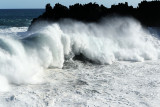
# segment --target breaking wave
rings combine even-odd
[[[101,64],[111,64],[116,61],[137,61],[152,60],[156,60],[160,58],[160,43],[159,39],[151,34],[148,30],[143,28],[140,23],[135,20],[131,18],[114,18],[110,19],[105,19],[98,23],[84,23],[67,19],[54,24],[50,24],[47,22],[40,22],[35,25],[27,32],[18,32],[13,36],[10,34],[0,33],[0,80],[2,79],[7,85],[7,82],[17,84],[36,83],[40,81],[38,77],[39,74],[49,67],[53,67],[62,68],[65,60],[73,59],[76,55],[83,55],[87,59],[93,62]],[[0,84],[1,87],[1,81]]]

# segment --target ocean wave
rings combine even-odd
[[[84,23],[72,20],[67,19],[56,23],[51,24],[47,22],[40,22],[34,25],[30,31],[26,32],[20,32],[16,33],[18,39],[13,38],[12,36],[7,36],[1,33],[0,40],[0,75],[2,75],[11,83],[17,84],[36,83],[42,80],[38,79],[38,74],[42,72],[49,67],[53,67],[62,68],[65,60],[74,59],[78,59],[74,56],[79,56],[78,58],[81,60],[86,60],[97,63],[102,64],[111,64],[116,61],[137,61],[152,60],[156,60],[160,58],[160,43],[159,39],[153,36],[148,30],[143,28],[140,23],[135,20],[131,18],[113,18],[111,19],[104,19],[98,23]]]
[[[151,34],[148,30],[143,28],[140,24],[140,23],[133,19],[129,18],[115,18],[111,19],[105,19],[101,21],[101,22],[97,24],[93,23],[88,24],[71,20],[64,20],[58,23],[50,24],[46,22],[41,22],[34,26],[33,31],[41,33],[43,36],[53,38],[53,42],[55,39],[61,42],[59,45],[62,45],[63,49],[61,48],[58,49],[65,56],[72,54],[72,56],[77,55],[82,55],[88,59],[101,64],[111,64],[115,61],[135,61],[154,60],[159,58],[159,39],[151,35]],[[38,26],[43,26],[44,27],[40,27]]]

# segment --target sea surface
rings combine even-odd
[[[43,9],[0,9],[0,27],[28,27],[30,24],[33,18],[35,18],[42,14],[45,10]]]
[[[84,23],[69,19],[64,19],[59,22],[51,23],[45,21],[36,23],[28,32],[28,28],[33,18],[37,17],[42,14],[45,10],[41,9],[33,10],[35,9],[26,9],[20,10],[16,9],[10,10],[6,9],[4,10],[0,10],[0,107],[159,107],[160,105],[160,39],[159,41],[160,33],[160,28],[152,28],[154,27],[144,28],[137,20],[126,17],[121,17],[105,18],[99,23]],[[79,55],[83,55],[82,60],[75,60],[75,56]]]

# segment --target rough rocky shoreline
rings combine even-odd
[[[58,3],[52,8],[53,7],[49,4],[46,5],[46,11],[41,15],[37,18],[35,18],[33,19],[29,28],[30,29],[36,22],[43,21],[56,22],[62,19],[66,19],[67,18],[89,23],[92,22],[97,22],[101,19],[105,17],[119,16],[124,17],[132,17],[136,19],[141,22],[142,25],[149,27],[160,27],[160,14],[157,13],[160,11],[160,1],[142,1],[138,6],[137,8],[133,8],[133,6],[129,6],[127,2],[123,3],[119,3],[118,5],[112,5],[111,8],[108,8],[102,5],[99,5],[95,3],[91,3],[85,4],[83,5],[78,3],[67,7]]]

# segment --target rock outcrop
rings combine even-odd
[[[133,8],[133,6],[128,6],[128,4],[127,2],[123,3],[119,3],[118,5],[112,5],[111,8],[108,8],[102,5],[99,5],[95,3],[91,3],[85,4],[83,5],[78,3],[73,5],[69,6],[69,8],[58,3],[52,8],[50,4],[47,4],[46,6],[46,10],[42,15],[37,18],[33,19],[33,20],[30,27],[35,23],[42,20],[47,21],[55,22],[65,18],[69,18],[85,22],[96,22],[100,20],[101,18],[105,17],[116,16],[114,15],[123,16],[128,16],[133,17],[138,20],[145,26],[156,27],[160,27],[160,13],[159,15],[160,9],[160,1],[158,0],[154,0],[156,1],[143,1],[140,3],[139,4],[137,8]]]

